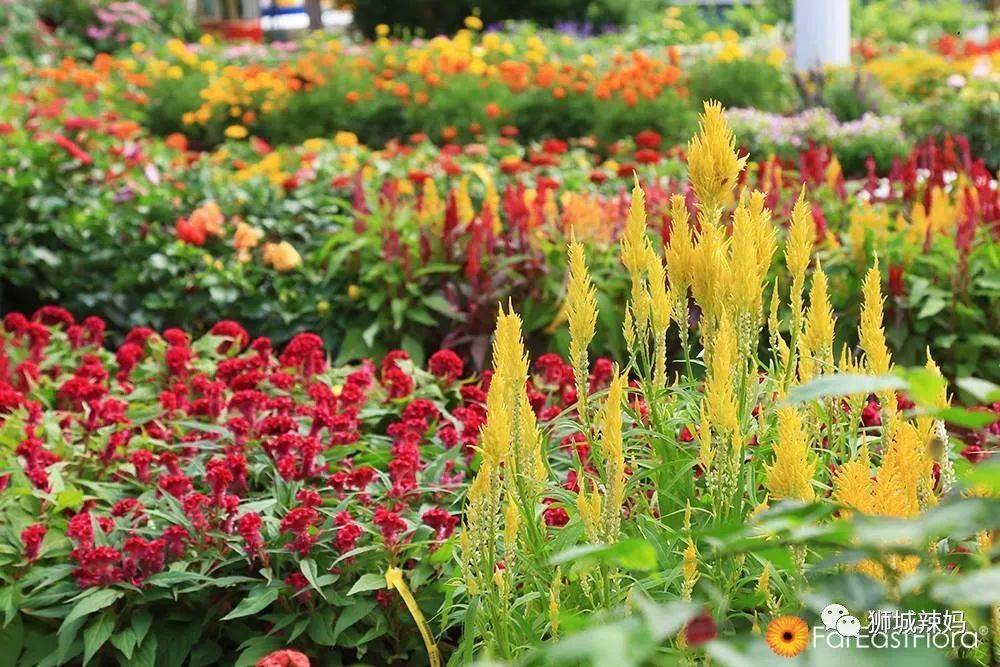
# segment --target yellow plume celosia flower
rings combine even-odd
[[[440,198],[434,179],[430,178],[426,178],[423,183],[422,188],[422,195],[419,215],[419,219],[422,224],[438,231],[443,228],[444,216],[444,205]]]
[[[623,434],[623,404],[627,382],[626,376],[619,373],[616,366],[599,419],[601,429],[599,447],[606,478],[605,485],[606,490],[602,519],[603,539],[609,543],[616,541],[619,537],[622,508],[624,503],[625,469]]]
[[[666,269],[671,289],[678,298],[682,295],[687,299],[687,290],[690,285],[691,279],[694,248],[690,223],[690,218],[684,197],[680,195],[673,195],[670,200],[671,210],[671,223],[669,243],[665,249]]]
[[[595,334],[598,313],[596,291],[591,282],[586,263],[584,245],[576,241],[569,243],[568,256],[569,276],[567,292],[567,316],[570,334],[569,355],[576,382],[578,413],[582,419],[586,419],[587,386],[589,370],[588,347]]]
[[[590,541],[595,543],[601,541],[601,497],[596,483],[591,480],[592,489],[589,495],[586,490],[586,483],[582,484],[576,500],[576,504],[587,536]]]
[[[690,600],[695,586],[699,577],[698,564],[698,552],[694,543],[689,538],[683,553],[682,562],[682,575],[683,579],[682,596],[683,600]]]
[[[455,191],[455,196],[456,210],[460,224],[467,224],[471,222],[475,216],[475,212],[469,192],[469,177],[465,176],[460,180],[458,188]]]
[[[698,434],[699,448],[699,462],[705,473],[711,471],[713,462],[716,454],[712,438],[711,426],[708,415],[708,408],[703,400],[701,408],[700,430]]]
[[[649,276],[650,307],[652,331],[654,338],[654,387],[661,388],[666,385],[666,332],[669,325],[673,308],[674,297],[669,293],[666,284],[666,272],[660,259],[650,252],[648,272]]]
[[[650,299],[645,283],[645,274],[649,265],[649,258],[653,251],[646,230],[646,216],[643,192],[637,181],[634,186],[625,229],[621,239],[621,260],[629,274],[631,281],[632,310],[638,335],[642,336],[646,333],[649,315],[649,303]]]
[[[710,338],[720,314],[725,307],[727,278],[732,275],[728,257],[728,247],[729,241],[723,228],[719,225],[713,223],[703,225],[694,250],[691,272],[692,280],[692,292],[695,300],[702,309],[703,338]]]
[[[866,365],[870,373],[880,375],[888,373],[891,367],[891,355],[887,347],[885,335],[883,328],[883,299],[881,291],[881,277],[877,256],[874,265],[870,268],[865,277],[862,289],[863,303],[859,327],[859,337],[860,347],[864,351]]]
[[[777,415],[778,419],[777,438],[773,446],[774,462],[766,471],[766,486],[772,496],[778,499],[793,499],[809,502],[813,500],[815,496],[811,483],[815,473],[817,462],[810,449],[800,414],[792,407],[778,408]]]
[[[726,435],[732,435],[738,432],[739,427],[737,411],[737,399],[733,382],[734,368],[737,358],[736,338],[731,318],[724,315],[711,349],[711,354],[707,360],[708,374],[705,386],[705,396],[708,420],[716,432]]]
[[[922,478],[931,474],[924,446],[914,426],[907,423],[897,428],[883,456],[874,485],[874,510],[877,515],[910,518],[917,515],[921,509],[919,495],[921,486],[926,484],[927,480]]]
[[[792,337],[796,339],[801,326],[803,294],[806,271],[810,261],[815,233],[810,204],[805,200],[805,190],[804,185],[793,209],[785,253],[786,265],[792,280],[790,295],[790,302],[792,313]]]
[[[828,295],[827,278],[818,261],[817,266],[813,275],[809,298],[809,306],[806,317],[803,338],[803,343],[817,360],[826,363],[827,367],[832,366],[835,320]]]
[[[549,617],[551,632],[553,637],[557,637],[559,629],[560,594],[562,583],[561,570],[557,565],[549,590]]]
[[[699,132],[691,140],[688,145],[689,180],[703,210],[711,221],[732,193],[739,174],[745,164],[746,158],[737,158],[735,138],[725,118],[722,105],[716,101],[705,101],[704,111],[700,118]]]
[[[839,503],[864,513],[871,514],[874,509],[874,484],[872,478],[871,463],[867,445],[862,443],[861,450],[857,458],[844,464],[834,475],[833,498]]]
[[[507,504],[504,514],[504,548],[507,555],[507,559],[512,559],[516,556],[518,539],[517,539],[521,524],[519,511],[516,504],[511,499]]]

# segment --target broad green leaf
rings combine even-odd
[[[793,405],[807,402],[822,398],[842,396],[854,394],[868,394],[881,391],[896,390],[904,390],[908,387],[906,381],[902,378],[894,376],[877,376],[843,373],[822,376],[805,384],[792,387],[783,403],[787,405]]]
[[[84,631],[83,635],[84,647],[84,665],[88,663],[102,646],[106,643],[113,633],[115,624],[115,616],[111,613],[104,613],[92,621]]]
[[[229,620],[255,614],[263,610],[272,604],[279,596],[280,592],[277,587],[265,587],[261,586],[253,590],[229,613],[220,620]]]
[[[359,593],[374,590],[380,590],[386,588],[386,583],[384,575],[372,573],[366,573],[361,576],[348,592],[349,596]]]
[[[0,667],[14,667],[17,663],[22,648],[24,644],[24,630],[23,621],[21,615],[16,615],[14,620],[4,627],[0,627],[0,662]]]
[[[85,593],[75,604],[66,617],[63,622],[63,627],[90,614],[94,613],[112,604],[124,595],[124,592],[119,590],[106,588],[102,589],[91,589]]]
[[[556,565],[572,562],[600,562],[612,564],[626,569],[642,571],[652,571],[657,567],[658,561],[655,548],[644,539],[640,538],[632,538],[610,545],[597,544],[577,546],[563,551],[551,559],[551,564]]]
[[[334,629],[334,643],[340,634],[355,624],[361,619],[368,615],[374,608],[376,604],[374,600],[364,599],[356,602],[342,611],[337,619]]]
[[[1000,602],[1000,565],[989,568],[939,582],[931,588],[931,596],[935,599],[947,604],[958,606],[971,606],[975,605],[988,606]]]
[[[986,380],[974,377],[964,377],[956,380],[956,385],[961,389],[969,393],[978,401],[984,404],[1000,401],[1000,386]]]
[[[311,559],[305,559],[300,562],[300,570],[312,587],[314,589],[325,599],[327,598],[317,580],[317,567],[315,562]]]

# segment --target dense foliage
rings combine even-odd
[[[462,4],[356,2],[357,33],[260,46],[192,38],[185,1],[0,3],[0,550],[0,665],[286,665],[394,664],[615,665],[776,664],[800,653],[809,664],[994,665],[1000,658],[1000,365],[1000,192],[995,174],[999,39],[954,37],[982,18],[965,3],[854,3],[853,66],[795,73],[787,58],[791,1],[771,0],[710,11],[648,2],[582,1],[574,23],[560,21],[566,2],[489,3],[468,15]],[[849,629],[916,640],[916,650],[863,649]],[[537,23],[496,23],[499,10]],[[848,647],[830,646],[830,626]]]

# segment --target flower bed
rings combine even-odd
[[[462,662],[479,655],[567,665],[606,654],[605,643],[627,646],[639,660],[670,662],[761,650],[761,621],[784,611],[811,616],[833,599],[861,608],[945,606],[960,609],[976,628],[986,624],[996,600],[988,558],[998,522],[994,468],[977,464],[997,449],[999,403],[984,411],[952,407],[946,383],[930,355],[923,369],[898,368],[886,340],[880,273],[874,266],[864,274],[860,323],[850,345],[838,345],[825,270],[813,261],[816,225],[804,196],[794,204],[787,239],[777,239],[763,193],[742,199],[732,214],[730,239],[723,224],[743,167],[719,106],[709,106],[688,154],[697,215],[678,194],[668,202],[674,220],[661,256],[649,234],[643,190],[634,188],[619,246],[630,286],[622,325],[627,347],[619,365],[589,355],[601,310],[621,307],[601,305],[582,242],[568,249],[568,361],[549,353],[530,363],[514,306],[501,307],[493,343],[492,371],[466,381],[461,357],[441,349],[421,369],[401,351],[350,368],[331,367],[319,336],[300,332],[279,352],[232,321],[222,322],[197,341],[182,330],[133,329],[113,354],[103,348],[105,324],[93,316],[78,323],[60,307],[4,318],[0,351],[0,512],[8,529],[0,555],[5,639],[26,664],[112,658],[168,664],[254,661],[277,648],[294,647],[321,661],[431,662],[442,652]],[[963,378],[963,396],[996,402],[996,387]],[[789,273],[789,284],[768,290],[768,269],[775,254]],[[990,648],[983,637],[962,650],[967,661],[988,665]],[[792,655],[809,642],[790,640],[771,649]],[[667,357],[667,336],[678,341],[681,359]],[[861,584],[868,593],[862,602],[850,598]]]
[[[571,234],[586,241],[610,301],[620,301],[628,286],[617,273],[614,246],[627,218],[625,190],[637,176],[648,190],[651,219],[663,241],[670,236],[669,196],[684,193],[694,214],[693,190],[683,178],[684,150],[669,148],[659,134],[646,130],[602,150],[588,140],[528,142],[505,136],[483,143],[437,147],[420,135],[374,150],[349,133],[292,147],[273,147],[255,137],[231,141],[216,152],[195,151],[180,135],[161,141],[146,135],[137,124],[104,112],[101,96],[69,103],[41,84],[30,93],[15,93],[11,100],[29,111],[0,130],[4,188],[0,201],[10,214],[0,255],[9,300],[25,299],[27,308],[55,301],[78,314],[101,313],[117,333],[137,325],[181,325],[203,332],[217,319],[235,319],[282,342],[304,327],[320,332],[341,361],[404,347],[416,360],[441,342],[465,352],[482,367],[498,301],[510,297],[535,304],[523,314],[532,347],[557,347],[566,341],[559,314],[565,291],[564,245]],[[890,332],[903,362],[917,364],[928,344],[948,351],[939,359],[949,376],[972,372],[997,349],[996,243],[1000,213],[996,183],[962,138],[923,143],[898,162],[868,165],[865,179],[844,179],[837,152],[807,143],[827,137],[806,132],[795,152],[761,160],[741,178],[741,186],[767,191],[777,226],[785,226],[802,183],[814,198],[817,239],[830,276],[833,304],[849,329],[858,317],[857,291],[866,261],[878,254],[892,298]],[[621,354],[625,344],[613,322],[605,322],[595,346],[604,353]]]

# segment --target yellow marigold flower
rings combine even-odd
[[[737,158],[735,138],[725,118],[722,105],[716,101],[705,101],[704,111],[700,118],[699,133],[688,143],[688,156],[689,178],[703,211],[710,216],[715,214],[733,191],[739,174],[746,162],[746,158]]]
[[[236,140],[245,138],[248,136],[248,132],[247,128],[241,125],[230,125],[225,129],[224,133],[227,138]]]
[[[467,16],[464,20],[465,27],[471,30],[478,31],[482,30],[484,25],[482,19],[477,16],[471,15],[472,16]]]
[[[264,245],[262,253],[265,264],[272,265],[278,272],[285,272],[293,270],[302,265],[302,258],[295,248],[288,241],[283,241],[279,243],[269,243]]]
[[[793,499],[809,502],[815,497],[811,482],[815,473],[817,462],[810,449],[800,414],[792,407],[778,408],[777,439],[773,445],[774,463],[766,469],[766,486],[773,497],[779,499]]]
[[[390,33],[390,27],[386,24],[378,24],[375,28],[375,34],[380,37],[387,37]]]
[[[766,58],[766,62],[773,67],[778,68],[782,66],[787,61],[787,55],[783,49],[775,47],[769,51]]]

